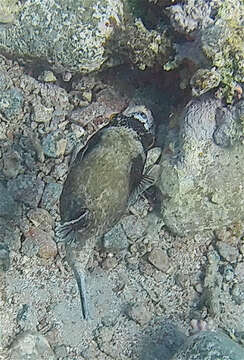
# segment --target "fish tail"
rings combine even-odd
[[[74,265],[72,269],[77,283],[77,284],[79,292],[81,304],[82,315],[83,319],[88,320],[89,318],[89,312],[88,307],[87,294],[85,278],[85,273],[81,272],[78,272],[75,266]]]
[[[86,320],[90,319],[89,318],[89,309],[87,295],[87,291],[85,277],[86,279],[85,272],[86,271],[78,271],[74,260],[73,252],[70,246],[66,243],[66,255],[67,261],[73,272],[78,288],[80,298],[82,318]]]

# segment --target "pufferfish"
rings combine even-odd
[[[83,317],[88,319],[88,309],[85,286],[85,268],[90,254],[94,246],[94,240],[109,231],[121,218],[131,201],[135,201],[139,194],[150,187],[155,182],[144,168],[148,149],[153,145],[155,133],[155,125],[151,111],[144,106],[137,106],[127,108],[123,113],[118,114],[105,126],[96,132],[79,152],[71,167],[63,187],[60,199],[60,208],[61,224],[57,233],[65,242],[68,261],[74,272],[80,293]],[[76,247],[81,247],[80,252],[83,259],[78,261],[78,267],[72,248],[74,242]]]

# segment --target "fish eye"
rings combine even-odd
[[[135,113],[135,117],[136,116],[139,118],[141,118],[146,121],[148,120],[146,114],[142,112],[139,112]]]
[[[143,124],[146,130],[149,131],[152,127],[153,126],[152,122],[144,112],[136,112],[132,113],[132,116]]]
[[[136,113],[131,113],[133,114],[131,115],[140,121],[141,121],[143,122],[148,121],[146,114],[142,112],[134,112]]]

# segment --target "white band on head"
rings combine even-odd
[[[153,129],[154,125],[154,120],[151,111],[143,105],[131,105],[127,107],[123,113],[126,116],[132,116],[143,124],[146,130],[149,131]]]

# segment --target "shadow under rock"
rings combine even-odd
[[[143,337],[141,341],[139,357],[140,360],[170,360],[183,344],[187,337],[178,327],[169,320],[164,320],[163,322],[156,324],[154,328],[151,327],[146,330],[146,333]]]

